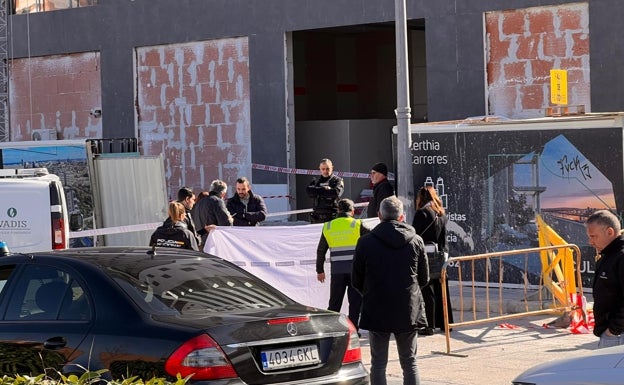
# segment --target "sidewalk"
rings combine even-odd
[[[568,329],[546,326],[550,322],[557,319],[557,315],[525,317],[499,322],[457,327],[450,333],[450,355],[446,354],[446,342],[444,333],[440,332],[432,336],[418,336],[418,363],[421,385],[510,385],[512,380],[520,373],[532,366],[555,359],[571,357],[583,352],[596,349],[598,340],[593,334],[572,334]],[[387,375],[389,385],[402,385],[402,373],[396,352],[396,346],[392,340],[390,347]],[[367,333],[363,332],[361,340],[363,361],[366,367],[370,368],[370,351]],[[472,309],[464,313],[464,321],[472,320]],[[515,308],[514,299],[505,299],[509,308]],[[480,296],[476,309],[483,306],[484,297]],[[459,320],[460,315],[458,310],[454,310],[455,322]],[[453,295],[452,300],[458,298]]]

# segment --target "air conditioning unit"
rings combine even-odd
[[[33,141],[52,140],[57,140],[57,133],[55,129],[34,129],[31,134],[31,138]]]

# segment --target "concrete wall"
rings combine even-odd
[[[394,0],[294,0],[273,0],[258,2],[235,0],[196,1],[190,0],[153,0],[149,1],[101,0],[97,6],[10,16],[9,60],[26,59],[32,63],[37,58],[69,55],[86,52],[98,52],[101,84],[102,136],[106,138],[136,136],[138,120],[135,51],[141,47],[174,46],[213,40],[246,38],[248,43],[250,136],[251,163],[281,166],[297,166],[289,163],[287,120],[288,95],[286,89],[285,34],[292,31],[392,22],[394,18]],[[506,10],[517,9],[525,17],[530,17],[532,7],[542,7],[553,15],[537,25],[553,25],[552,35],[588,25],[589,31],[583,29],[571,39],[577,44],[584,43],[589,51],[578,64],[572,54],[571,66],[581,69],[579,87],[590,88],[592,111],[624,110],[624,87],[619,87],[624,77],[623,44],[624,30],[619,27],[624,11],[617,0],[594,0],[585,2],[558,0],[441,0],[435,1],[407,0],[408,19],[425,19],[427,119],[431,121],[454,119],[486,114],[488,105],[506,112],[508,104],[492,98],[498,81],[494,76],[487,84],[484,18],[487,12],[490,20],[507,15]],[[254,170],[253,183],[283,184],[288,180],[285,174]],[[571,28],[554,29],[555,15],[565,15],[564,19],[581,23]],[[580,18],[566,11],[585,8]],[[591,69],[587,83],[585,61],[588,56]],[[538,103],[526,105],[535,111]],[[183,183],[185,176],[170,184]],[[512,113],[522,111],[513,104]],[[212,172],[206,179],[220,176]]]
[[[311,121],[297,122],[296,127],[297,134],[296,139],[300,144],[297,151],[297,163],[300,168],[311,170],[318,170],[320,159],[327,158],[332,160],[335,172],[352,172],[369,174],[371,166],[378,162],[385,162],[388,166],[390,172],[396,172],[393,168],[391,135],[392,127],[396,122],[392,120],[370,120]],[[369,188],[371,181],[367,178],[358,178],[344,177],[345,187],[343,197],[358,202],[361,190]],[[306,196],[305,188],[312,180],[314,176],[306,175],[297,175],[297,208],[312,208],[312,200]]]
[[[101,87],[100,56],[98,52],[90,52],[65,55],[54,55],[9,61],[9,75],[10,140],[15,141],[31,140],[33,131],[39,129],[54,129],[58,139],[98,138],[102,136],[102,124],[101,117],[97,117],[91,112],[101,107]]]

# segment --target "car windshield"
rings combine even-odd
[[[252,310],[280,307],[293,302],[285,296],[264,282],[240,270],[215,259],[199,258],[190,260],[176,260],[156,261],[148,266],[142,264],[140,268],[125,266],[109,266],[107,270],[109,275],[145,310],[151,313],[174,313],[184,315],[218,312],[244,312]]]

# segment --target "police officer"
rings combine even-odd
[[[313,199],[313,211],[311,215],[311,223],[323,223],[336,218],[337,212],[337,201],[341,198],[344,188],[344,180],[338,176],[333,174],[333,165],[330,159],[325,158],[320,161],[319,168],[321,176],[312,180],[310,184],[306,187],[306,192],[309,197]]]
[[[361,295],[351,286],[351,275],[353,255],[359,237],[371,231],[363,224],[361,220],[353,218],[354,210],[354,202],[349,199],[341,199],[338,203],[338,214],[337,218],[325,223],[322,232],[317,248],[316,270],[318,281],[322,283],[325,281],[324,263],[327,250],[330,250],[331,275],[330,286],[330,296],[328,310],[340,312],[344,295],[346,290],[349,303],[349,318],[356,328],[358,328],[361,303]]]

